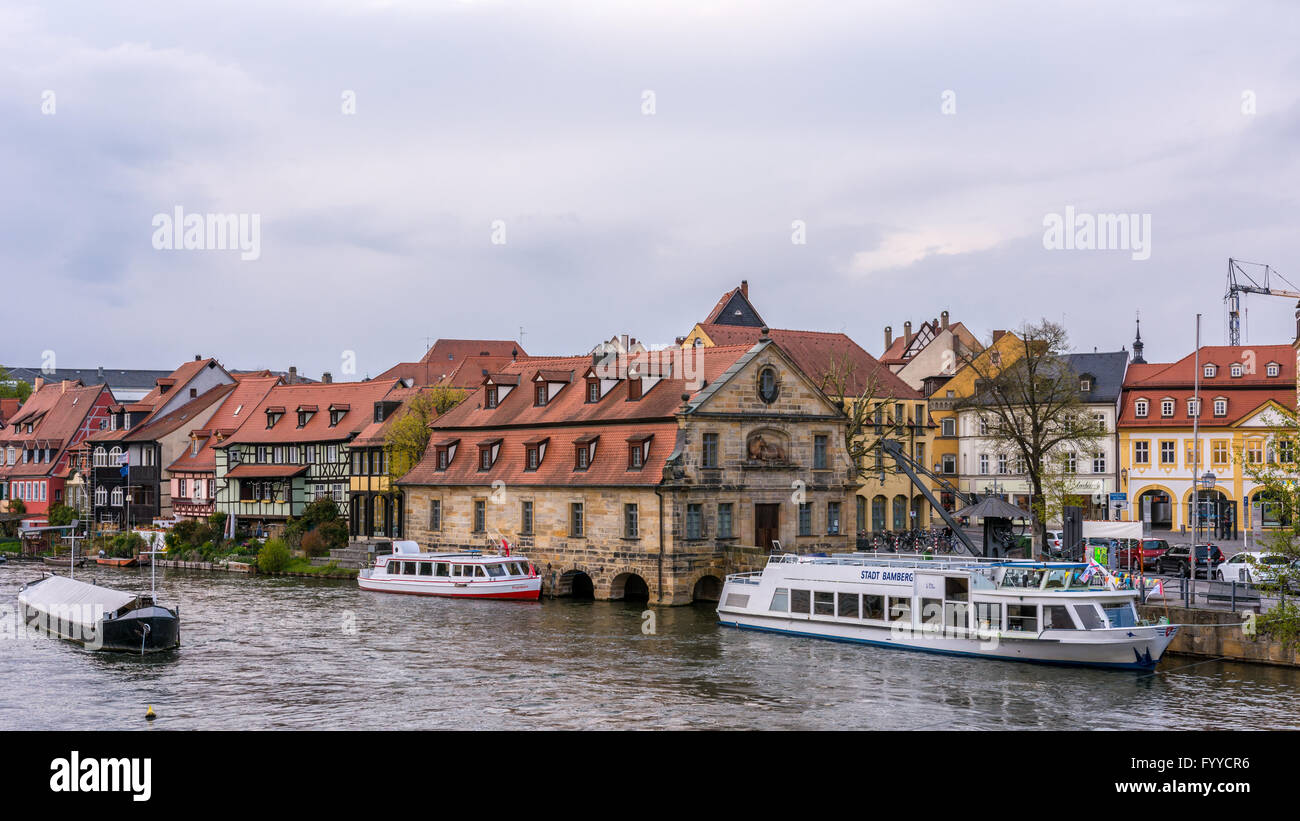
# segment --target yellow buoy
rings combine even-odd
[[[151,705],[150,704],[147,708],[145,719],[149,721],[153,721],[157,717]]]

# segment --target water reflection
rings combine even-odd
[[[145,704],[155,705],[158,728],[386,728],[518,729],[531,728],[792,728],[843,729],[1300,728],[1300,708],[1292,697],[1300,678],[1296,670],[1169,657],[1155,675],[1046,667],[982,660],[966,660],[719,628],[708,606],[658,609],[654,636],[642,633],[644,604],[593,602],[466,602],[364,593],[351,582],[252,578],[236,575],[159,570],[160,590],[182,608],[182,648],[172,656],[144,658],[93,653],[48,638],[0,640],[0,728],[142,729]],[[12,564],[0,567],[0,602],[13,606],[20,582],[39,576],[40,569]],[[148,588],[148,570],[97,569],[83,576],[111,586]]]

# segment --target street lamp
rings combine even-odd
[[[1216,474],[1207,470],[1199,479],[1200,488],[1204,491],[1208,499],[1208,494],[1213,491],[1217,480]],[[1204,506],[1198,501],[1198,521],[1204,521]],[[1207,523],[1206,530],[1206,539],[1208,540],[1209,529]]]

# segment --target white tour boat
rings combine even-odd
[[[1157,665],[1179,626],[1141,621],[1134,606],[1139,592],[1095,565],[993,559],[856,554],[821,557],[773,555],[763,571],[728,575],[717,610],[720,623],[727,626],[938,653],[1046,663],[1100,667],[1148,669]]]
[[[526,557],[516,555],[486,554],[478,552],[446,553],[424,553],[415,541],[394,541],[392,555],[377,557],[372,567],[362,569],[358,575],[360,589],[380,592],[472,598],[536,600],[540,598],[541,578]]]

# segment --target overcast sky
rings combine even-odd
[[[1224,343],[1223,295],[1228,256],[1270,263],[1300,284],[1296,197],[1300,174],[1300,4],[1079,2],[1068,15],[1047,3],[587,2],[223,2],[13,3],[0,5],[0,167],[4,170],[0,363],[32,366],[53,349],[59,367],[171,367],[199,352],[233,366],[343,372],[343,351],[356,352],[357,379],[422,355],[426,337],[519,338],[531,354],[578,354],[617,332],[669,344],[707,314],[721,293],[748,278],[752,300],[772,327],[844,331],[878,355],[884,327],[950,313],[980,335],[1043,317],[1065,321],[1077,350],[1128,346],[1139,309],[1151,362],[1189,353],[1199,310],[1206,344]],[[238,250],[155,250],[155,214],[257,214],[261,256],[243,261]],[[1044,217],[1074,212],[1150,215],[1150,251],[1045,249]],[[1290,342],[1294,335],[1293,301],[1247,296],[1249,342]],[[505,244],[493,244],[494,221],[504,224]],[[807,243],[791,242],[801,220]]]

